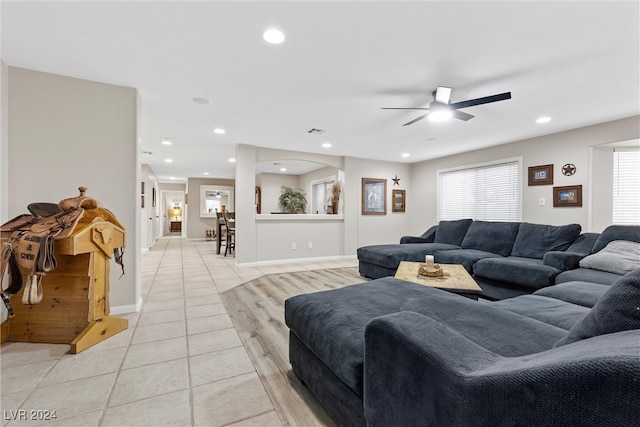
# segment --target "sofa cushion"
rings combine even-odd
[[[473,223],[473,219],[460,219],[462,220],[446,221],[440,221],[435,233],[434,242],[437,243],[445,243],[460,246],[469,227]]]
[[[517,222],[498,222],[474,221],[469,227],[461,245],[462,249],[473,249],[505,256],[510,256],[520,224]]]
[[[621,275],[613,273],[590,269],[584,268],[577,268],[572,270],[564,271],[557,276],[555,280],[556,284],[574,281],[579,281],[595,283],[607,285],[611,285],[621,277]]]
[[[584,318],[589,313],[590,308],[556,299],[538,295],[524,295],[490,303],[493,305],[513,312],[569,331],[573,326]]]
[[[640,268],[640,243],[629,241],[619,240],[615,240],[608,243],[607,246],[599,251],[584,258],[579,263],[580,267],[610,272],[622,275],[626,274],[636,269]]]
[[[425,255],[431,255],[438,251],[444,251],[454,249],[459,249],[459,246],[445,244],[443,243],[417,243],[413,244],[394,244],[365,246],[357,249],[357,256],[359,260],[392,269],[396,269],[401,261],[425,262]]]
[[[537,289],[547,286],[555,285],[554,279],[561,271],[551,266],[545,265],[541,259],[526,258],[510,256],[511,257],[491,258],[486,258],[477,261],[473,267],[473,271],[474,275],[508,283],[513,283],[522,286]]]
[[[538,295],[556,299],[590,308],[593,307],[602,296],[610,287],[610,285],[606,285],[594,283],[577,281],[572,281],[543,288],[535,292],[534,295]]]
[[[525,223],[521,223],[519,228],[511,254],[513,256],[542,259],[545,253],[551,251],[561,251],[566,249],[579,237],[582,227],[578,224],[573,224],[558,226]]]
[[[435,252],[434,257],[435,262],[443,264],[462,264],[469,273],[473,273],[473,265],[479,260],[486,258],[502,258],[501,256],[494,253],[471,249],[452,249],[454,250],[441,251]]]
[[[557,342],[556,347],[596,336],[629,330],[640,329],[640,268],[617,280],[593,307],[585,318],[572,327],[568,335]]]
[[[618,240],[625,240],[629,241],[640,242],[640,225],[611,225],[602,232],[596,241],[591,252],[595,253],[606,247],[611,241]]]

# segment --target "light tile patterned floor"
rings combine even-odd
[[[1,349],[1,394],[2,426],[43,425],[78,426],[281,426],[280,421],[248,355],[221,301],[219,293],[265,274],[324,268],[349,267],[356,265],[356,260],[275,265],[242,268],[236,267],[233,257],[216,256],[214,242],[190,242],[181,238],[169,237],[160,239],[142,258],[143,296],[145,303],[141,312],[121,316],[129,319],[129,329],[77,355],[68,354],[69,345],[21,343],[4,343]],[[53,422],[30,420],[31,410],[56,411],[57,419]],[[47,415],[41,412],[33,415]]]

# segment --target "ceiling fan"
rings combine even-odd
[[[412,110],[425,110],[429,112],[420,116],[404,124],[404,126],[410,125],[428,116],[431,121],[439,121],[454,117],[461,120],[466,121],[474,117],[473,115],[460,111],[458,109],[484,104],[511,99],[511,92],[507,92],[490,96],[452,103],[450,103],[450,95],[452,89],[448,87],[438,86],[432,94],[434,99],[428,107],[419,108],[401,107],[384,107],[381,109]]]

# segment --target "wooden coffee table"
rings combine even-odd
[[[418,270],[421,263],[417,262],[401,261],[394,277],[400,279],[424,285],[441,289],[468,297],[477,300],[482,290],[469,274],[464,266],[455,264],[440,264],[444,270],[444,275],[440,277],[434,277],[418,276]]]

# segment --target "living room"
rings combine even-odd
[[[180,21],[165,40],[158,22],[146,29],[140,24],[145,49],[130,48],[122,37],[145,13],[143,5],[135,5],[122,14],[115,8],[82,3],[75,16],[71,6],[31,7],[3,1],[1,12],[3,26],[1,83],[0,223],[23,213],[34,200],[55,202],[74,195],[81,184],[117,216],[127,230],[126,276],[112,269],[111,310],[117,316],[143,310],[150,287],[146,262],[157,263],[155,251],[174,246],[163,238],[152,207],[150,192],[178,189],[189,195],[181,213],[187,224],[182,241],[191,256],[216,257],[215,266],[241,281],[259,271],[282,271],[283,265],[354,263],[358,247],[397,243],[402,235],[418,236],[441,220],[439,175],[448,171],[513,161],[518,166],[518,221],[552,225],[579,224],[584,232],[600,233],[613,223],[613,172],[611,164],[615,150],[637,149],[640,143],[638,69],[638,5],[634,2],[575,2],[556,5],[466,2],[407,2],[396,9],[389,2],[273,5],[263,2],[235,6],[232,2],[202,3],[181,15],[178,7],[158,14],[162,23],[173,12]],[[260,162],[315,161],[339,169],[342,187],[340,212],[333,218],[274,218],[255,213]],[[282,46],[249,48],[244,34],[237,53],[217,42],[214,49],[226,52],[226,62],[238,54],[237,64],[199,70],[182,59],[200,56],[192,40],[171,42],[181,28],[205,28],[206,16],[226,31],[234,20],[260,30],[269,23],[294,22],[301,16],[307,16],[290,29]],[[196,207],[201,184],[234,186],[238,233],[235,255],[219,261],[196,223],[202,219]],[[451,102],[511,91],[512,99],[465,108],[475,118],[438,124],[426,120],[402,126],[423,113],[437,87],[452,85]],[[386,215],[363,214],[363,178],[386,180]],[[132,66],[141,52],[164,59],[167,70],[138,75]],[[556,207],[554,187],[580,187],[582,204]],[[553,183],[529,186],[528,169],[551,165]],[[58,40],[47,16],[60,23],[84,22],[77,31],[61,32]],[[438,47],[424,36],[451,32],[453,40]],[[366,23],[382,32],[371,46],[362,41],[374,36],[359,27]],[[393,207],[393,190],[404,190],[403,209]],[[91,44],[103,46],[103,61],[88,54]],[[288,46],[295,46],[294,62],[283,52],[267,48]],[[30,40],[24,29],[41,26],[43,31]],[[140,183],[145,182],[145,209],[141,210]],[[220,79],[216,84],[189,84],[192,72],[193,82]],[[552,116],[549,123],[534,123],[542,114]],[[226,134],[212,134],[213,126],[225,126]],[[380,110],[384,107],[416,108],[412,111]],[[194,97],[205,97],[211,104],[197,104]],[[162,146],[160,141],[170,136],[173,146]],[[327,129],[326,133],[308,134],[308,129]],[[207,36],[219,41],[225,37],[217,32]],[[341,92],[340,99],[324,99],[335,92]],[[272,195],[263,206],[276,206]],[[392,43],[381,40],[399,32]],[[332,148],[322,148],[320,143],[331,140]],[[319,30],[333,21],[335,29]],[[167,86],[168,92],[155,92],[159,86]],[[199,158],[192,163],[183,152]],[[358,124],[346,132],[348,121]],[[145,84],[157,78],[158,86]],[[474,37],[485,44],[476,47]],[[288,107],[279,109],[277,99]]]

